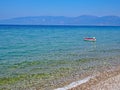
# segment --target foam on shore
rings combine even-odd
[[[96,76],[91,76],[87,77],[81,80],[74,82],[73,82],[70,84],[61,88],[53,89],[56,90],[66,90],[71,89],[78,86],[79,85],[80,85],[87,82],[91,79],[95,77]]]

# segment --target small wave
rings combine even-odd
[[[66,90],[71,89],[77,86],[87,82],[91,79],[95,77],[96,76],[91,76],[87,77],[81,80],[74,82],[73,82],[70,84],[61,88],[53,89],[56,90]]]

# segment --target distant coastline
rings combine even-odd
[[[26,17],[21,17],[8,19],[0,20],[0,25],[58,25],[62,26],[60,25],[73,26],[120,26],[120,17],[118,16],[103,16],[101,17],[89,15],[81,15],[83,16],[73,17],[57,16],[42,16]]]

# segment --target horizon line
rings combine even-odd
[[[120,25],[43,25],[31,24],[32,25],[28,24],[0,24],[0,26],[67,26],[65,27],[69,26],[73,27],[71,26],[75,27],[73,26],[78,27],[120,27]]]
[[[21,16],[8,18],[5,18],[1,19],[0,17],[0,20],[4,20],[11,19],[20,18],[33,17],[70,17],[71,18],[83,16],[88,16],[101,17],[112,16],[116,17],[120,17],[119,15],[104,15],[100,16],[96,15],[88,15],[90,14],[86,15],[88,14],[82,14],[84,15],[74,16],[70,16],[58,15],[60,16],[56,15],[57,16],[53,15],[44,15],[32,16]]]

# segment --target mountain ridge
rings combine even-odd
[[[89,15],[84,15],[75,17],[57,16],[34,16],[24,17],[20,17],[8,19],[0,20],[0,24],[4,24],[17,25],[91,25],[106,26],[120,26],[120,17],[118,16],[111,16],[113,15],[109,16],[103,16],[101,17]]]

